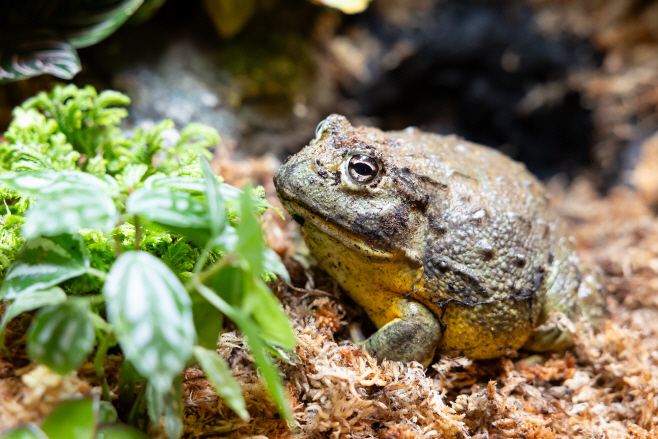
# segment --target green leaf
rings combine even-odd
[[[206,203],[188,193],[164,188],[157,188],[151,189],[144,187],[134,192],[128,199],[126,203],[126,209],[127,213],[138,215],[188,236],[201,236],[208,240],[211,230],[211,226]]]
[[[41,309],[38,313],[28,332],[28,343],[27,348],[28,356],[34,361],[47,366],[54,371],[62,375],[79,368],[93,348],[95,339],[95,332],[94,325],[89,315],[90,309],[88,302],[74,299],[59,304]]]
[[[168,438],[172,439],[176,439],[183,435],[183,423],[182,419],[183,415],[183,394],[182,375],[179,374],[175,379],[165,399],[164,412],[164,431]]]
[[[183,413],[182,394],[182,375],[178,374],[169,389],[165,391],[161,391],[155,388],[150,381],[147,385],[146,395],[149,417],[154,424],[158,424],[161,417],[164,415],[164,430],[168,438],[173,439],[179,438],[182,434],[183,430],[182,417]]]
[[[43,431],[47,435],[49,439],[95,439],[95,435],[97,414],[97,408],[94,400],[90,398],[64,402],[54,409],[46,419],[41,427]]]
[[[214,306],[222,312],[234,322],[247,338],[261,375],[265,380],[269,391],[273,398],[282,417],[289,423],[293,423],[294,420],[290,406],[287,399],[283,382],[276,367],[270,358],[266,353],[267,348],[265,343],[260,336],[260,331],[258,327],[250,318],[246,313],[231,306],[214,292],[203,284],[197,284],[196,288],[199,293]]]
[[[164,188],[164,187],[194,192],[205,194],[206,186],[203,179],[188,177],[172,177],[161,175],[153,175],[145,180],[144,185],[145,188]],[[219,188],[220,194],[223,200],[234,208],[238,216],[241,212],[240,207],[240,198],[244,191],[227,184],[219,184]],[[258,197],[251,196],[251,200],[254,208],[270,208],[279,211],[264,200]]]
[[[126,357],[140,374],[147,379],[161,393],[168,391],[175,376],[180,373],[192,353],[192,346],[197,342],[192,315],[192,305],[189,295],[177,277],[162,261],[146,252],[135,251],[123,253],[114,264],[107,277],[103,290],[105,296],[109,322],[113,325],[116,337],[120,344]]]
[[[111,402],[103,400],[99,401],[98,414],[98,423],[109,423],[118,422],[118,414],[116,409]]]
[[[47,290],[29,291],[25,293],[18,295],[7,308],[0,324],[0,348],[4,349],[4,335],[7,325],[12,319],[25,312],[34,310],[45,306],[58,304],[66,300],[66,295],[62,289],[58,287],[54,287]]]
[[[205,157],[201,156],[200,160],[204,173],[204,178],[206,193],[206,198],[208,203],[211,229],[213,238],[220,235],[226,224],[224,202],[222,198],[220,188],[214,173]]]
[[[27,424],[27,425],[17,428],[2,435],[0,439],[49,439],[43,431],[39,429],[36,425],[32,424]]]
[[[138,430],[128,426],[124,425],[111,425],[107,426],[100,426],[97,431],[96,439],[149,439],[149,436],[146,435]]]
[[[209,350],[197,345],[194,349],[194,356],[201,366],[207,378],[212,384],[218,395],[223,398],[229,407],[245,421],[249,419],[249,414],[246,409],[246,405],[242,395],[242,391],[240,386],[233,376],[230,367],[223,358],[219,356],[215,350]]]
[[[289,283],[291,282],[289,275],[286,268],[278,254],[273,250],[269,248],[266,248],[263,253],[263,265],[265,269],[270,271],[280,276]]]
[[[198,123],[189,123],[181,132],[181,137],[174,148],[180,156],[189,151],[192,151],[201,157],[205,157],[208,160],[212,158],[212,153],[207,149],[218,144],[220,140],[220,137],[216,129],[206,125]]]
[[[233,252],[238,244],[238,236],[237,232],[235,228],[230,226],[224,228],[222,233],[213,240],[213,247],[218,248],[227,252]]]
[[[163,188],[167,188],[193,192],[204,193],[206,189],[206,186],[204,180],[191,177],[173,177],[159,174],[148,177],[144,182],[144,189]]]
[[[63,171],[41,170],[39,171],[23,171],[0,174],[0,181],[12,190],[19,194],[35,198],[41,196],[49,195],[72,189],[75,190],[87,190],[93,192],[102,192],[110,195],[118,192],[118,184],[116,180],[108,175],[104,175],[100,176],[78,171]]]
[[[193,315],[194,323],[198,339],[198,344],[204,348],[215,349],[217,345],[220,334],[223,328],[223,314],[220,312],[201,296],[196,293],[191,294]]]
[[[93,229],[108,232],[114,228],[119,219],[119,214],[111,197],[95,191],[77,188],[50,194],[48,197],[40,197],[30,206],[25,215],[25,222],[21,229],[21,234],[26,238],[33,238],[39,236],[53,236],[67,233],[72,234],[82,228]]]
[[[243,309],[251,314],[253,319],[260,327],[260,333],[265,340],[286,349],[293,349],[296,345],[296,339],[293,332],[288,318],[281,308],[281,305],[263,281],[247,272],[244,273],[245,278],[244,282],[247,287],[243,304]]]
[[[251,320],[245,319],[240,319],[239,328],[247,338],[249,344],[257,366],[261,375],[265,380],[268,389],[276,404],[280,414],[288,423],[294,423],[294,418],[286,394],[284,385],[278,369],[272,361],[271,357],[266,352],[267,350],[266,345],[259,336],[260,332],[257,326]]]
[[[241,220],[237,228],[238,240],[235,252],[241,256],[249,265],[254,273],[262,273],[264,266],[264,254],[267,248],[263,240],[261,227],[254,213],[254,204],[248,190],[244,190],[240,197],[241,210],[242,212]]]
[[[60,31],[72,45],[79,48],[86,47],[98,43],[116,31],[138,8],[144,0],[117,0],[101,2],[88,2],[81,7],[72,2],[69,10],[63,9],[53,20],[57,22]]]
[[[77,235],[59,235],[61,236],[33,238],[25,242],[18,252],[15,260],[8,269],[0,291],[0,299],[14,299],[18,294],[30,291],[45,290],[64,281],[81,275],[89,270],[89,257],[82,238]]]
[[[4,48],[0,52],[0,84],[23,79],[47,73],[63,79],[70,79],[80,71],[81,67],[79,58],[74,47],[66,41],[60,39],[33,35],[26,38],[13,45]]]

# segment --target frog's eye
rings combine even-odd
[[[356,183],[361,184],[366,184],[375,179],[379,171],[379,166],[373,158],[363,155],[355,155],[350,158],[348,165],[348,170],[350,178]]]
[[[320,137],[324,128],[324,122],[326,121],[322,120],[317,126],[315,131],[315,135],[316,139]]]

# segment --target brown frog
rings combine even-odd
[[[364,342],[368,351],[379,358],[429,364],[437,349],[442,353],[480,359],[493,358],[523,347],[537,351],[568,348],[572,343],[569,334],[545,323],[552,311],[560,312],[573,320],[584,318],[595,324],[604,314],[604,301],[598,271],[581,263],[573,242],[552,208],[543,185],[521,164],[492,149],[455,137],[426,133],[414,128],[389,133],[371,127],[352,127],[345,117],[333,114],[319,124],[314,141],[280,167],[273,180],[284,207],[300,225],[307,245],[322,269],[329,273],[366,311],[379,330]]]

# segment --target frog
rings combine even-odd
[[[576,242],[552,205],[546,188],[524,165],[494,149],[468,141],[458,136],[429,133],[413,127],[398,131],[383,131],[375,127],[353,126],[344,116],[333,114],[318,124],[314,140],[293,156],[288,158],[275,173],[274,184],[282,205],[299,226],[304,241],[315,260],[365,312],[378,329],[361,343],[374,358],[405,362],[416,361],[427,366],[436,355],[464,356],[477,360],[507,356],[521,349],[537,352],[563,350],[573,346],[573,338],[555,316],[596,326],[605,316],[605,292],[600,269],[579,259]]]

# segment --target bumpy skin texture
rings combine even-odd
[[[352,127],[344,117],[333,114],[319,125],[315,140],[281,167],[274,178],[282,204],[300,224],[305,240],[320,265],[362,306],[380,330],[367,341],[365,346],[379,357],[402,361],[416,360],[427,364],[435,348],[448,355],[465,355],[474,358],[493,358],[524,346],[533,350],[562,349],[572,343],[567,335],[553,327],[536,328],[545,322],[552,311],[560,311],[574,320],[584,317],[595,323],[603,315],[604,303],[597,271],[581,264],[571,239],[552,210],[544,187],[520,164],[493,150],[456,137],[430,134],[411,128],[397,132],[383,132],[375,128]],[[377,177],[366,184],[358,183],[349,172],[350,161],[355,155],[371,157],[377,165]]]

